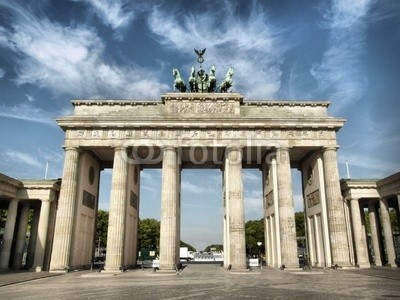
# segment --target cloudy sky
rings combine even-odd
[[[345,162],[349,163],[350,175],[354,178],[380,178],[400,171],[400,103],[400,2],[396,0],[300,1],[296,0],[246,1],[194,1],[61,0],[19,1],[0,0],[0,172],[16,178],[44,178],[47,161],[49,163],[48,178],[57,178],[62,176],[64,134],[54,121],[55,117],[72,113],[71,99],[160,99],[161,94],[172,90],[172,68],[177,67],[186,78],[196,58],[193,49],[206,49],[204,66],[216,65],[217,77],[221,80],[229,66],[235,67],[234,90],[244,95],[246,99],[310,99],[331,101],[330,114],[348,120],[338,134],[338,141],[341,147],[338,153],[340,176],[347,177]],[[201,250],[208,244],[222,242],[221,174],[218,170],[184,170],[182,174],[182,239]],[[159,219],[161,170],[143,170],[142,177],[140,218],[152,217]],[[246,220],[262,218],[261,182],[259,170],[244,170],[243,175],[246,187],[245,196]],[[111,170],[104,170],[101,181],[100,208],[108,209]],[[293,170],[296,210],[302,210],[298,172]]]

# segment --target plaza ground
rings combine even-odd
[[[137,299],[308,299],[387,299],[400,298],[400,268],[382,268],[339,270],[327,269],[297,270],[262,269],[256,268],[249,272],[230,272],[216,264],[189,264],[177,275],[154,273],[151,269],[139,270],[131,270],[117,275],[86,271],[79,271],[57,276],[53,273],[9,273],[0,275],[0,299]]]

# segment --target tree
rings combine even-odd
[[[257,254],[261,251],[263,254],[265,248],[264,241],[264,226],[263,219],[259,219],[261,220],[251,220],[246,222],[245,225],[245,234],[247,253],[249,255]],[[262,243],[261,247],[256,243],[261,242],[263,242]]]
[[[139,225],[138,248],[138,250],[145,249],[152,250],[156,250],[158,246],[159,248],[160,230],[160,221],[153,219],[142,219],[144,220],[140,220]]]
[[[218,252],[222,252],[223,250],[223,245],[217,244],[213,244],[208,246],[204,249],[204,252],[210,252],[211,250],[211,248],[215,248],[215,251]]]
[[[187,247],[189,251],[193,251],[195,252],[196,250],[193,246],[182,241],[180,241],[180,247]]]
[[[96,243],[100,240],[101,246],[106,248],[107,244],[107,238],[108,224],[109,212],[104,210],[99,209],[97,213],[96,233]]]
[[[295,217],[296,235],[298,237],[305,237],[305,221],[304,212],[295,212]]]

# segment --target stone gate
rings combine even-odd
[[[165,93],[160,101],[104,100],[73,100],[74,113],[56,120],[65,132],[65,156],[63,177],[58,206],[50,266],[50,271],[62,271],[89,266],[92,262],[100,170],[112,166],[112,174],[107,253],[105,271],[115,272],[136,265],[138,217],[140,202],[140,171],[145,168],[162,168],[162,183],[160,250],[160,271],[174,271],[179,262],[180,230],[180,188],[182,168],[217,168],[222,170],[223,190],[223,222],[224,266],[236,270],[246,269],[245,223],[244,214],[242,168],[257,168],[262,171],[266,258],[268,265],[274,267],[298,267],[298,262],[291,173],[292,168],[301,169],[310,258],[312,265],[324,267],[333,265],[350,266],[350,249],[339,179],[336,153],[337,147],[336,132],[344,125],[344,119],[328,116],[329,101],[246,101],[239,93]]]

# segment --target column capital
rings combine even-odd
[[[288,151],[293,147],[285,146],[277,146],[275,149],[276,152],[281,151]]]
[[[228,151],[237,150],[242,151],[243,147],[244,146],[238,145],[228,145],[225,147],[226,151]]]
[[[339,146],[325,146],[323,148],[322,146],[322,150],[325,152],[326,151],[334,151],[336,152],[339,148]]]
[[[76,152],[80,153],[83,151],[77,147],[71,146],[63,146],[63,148],[65,152],[70,151],[78,151]]]
[[[114,148],[114,152],[119,151],[127,151],[127,147],[125,146],[115,146]]]
[[[173,146],[166,146],[162,148],[162,151],[166,151],[169,150],[167,151],[171,150],[177,152],[178,152],[178,148]]]

